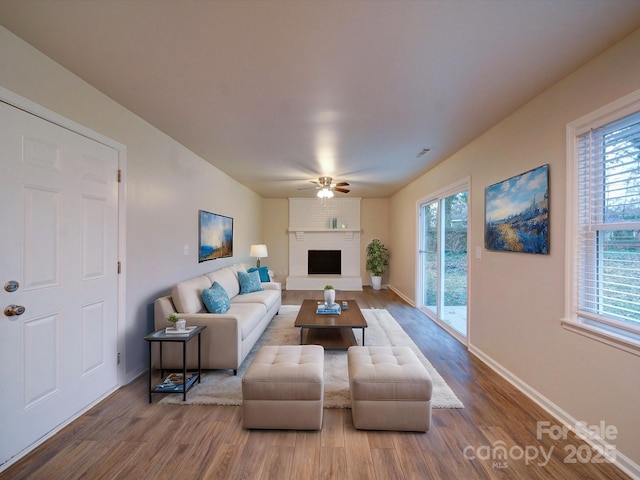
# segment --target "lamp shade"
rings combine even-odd
[[[261,258],[268,257],[267,245],[263,244],[257,244],[255,245],[251,245],[250,252],[250,256],[253,257]]]
[[[329,198],[333,198],[334,194],[332,190],[326,187],[323,187],[318,191],[317,196],[322,199]]]

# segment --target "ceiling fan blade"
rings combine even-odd
[[[319,182],[314,180],[312,180],[308,181],[312,184],[314,185],[312,186],[299,187],[297,190],[302,190],[315,189],[317,190],[321,188],[322,186]]]
[[[334,184],[331,183],[332,180],[331,177],[325,177],[321,177],[317,180],[309,180],[310,183],[314,185],[314,187],[301,187],[297,190],[303,190],[315,188],[317,190],[325,188],[329,189],[343,193],[348,193],[351,191],[340,187],[350,186],[348,182],[341,182]]]

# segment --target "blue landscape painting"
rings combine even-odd
[[[535,169],[490,186],[485,189],[485,247],[489,250],[545,254],[549,254],[549,165],[544,165]]]
[[[199,262],[202,262],[219,258],[229,257],[233,257],[233,218],[220,215],[201,210],[199,212]]]

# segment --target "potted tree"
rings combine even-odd
[[[380,240],[376,238],[369,243],[366,250],[367,257],[366,262],[366,270],[371,274],[371,284],[374,290],[380,290],[381,286],[381,278],[387,266],[389,255],[388,250]]]

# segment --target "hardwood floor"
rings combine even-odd
[[[545,420],[556,426],[558,422],[468,352],[464,347],[419,311],[409,306],[390,290],[374,291],[366,287],[363,292],[345,292],[337,298],[355,298],[362,308],[386,308],[405,329],[465,405],[465,409],[433,409],[431,429],[426,433],[380,432],[357,431],[353,428],[349,409],[325,409],[323,431],[248,431],[241,428],[241,407],[215,406],[185,406],[148,404],[146,376],[122,388],[1,474],[1,479],[245,479],[429,479],[629,479],[611,463],[565,463],[565,459],[600,458],[589,449],[583,457],[569,456],[573,449],[584,444],[572,437],[564,441],[553,440],[546,435],[536,439],[536,422]],[[300,304],[304,298],[321,298],[321,292],[283,291],[283,304]],[[494,459],[500,445],[512,453]],[[538,454],[534,459],[519,458],[521,453]]]

